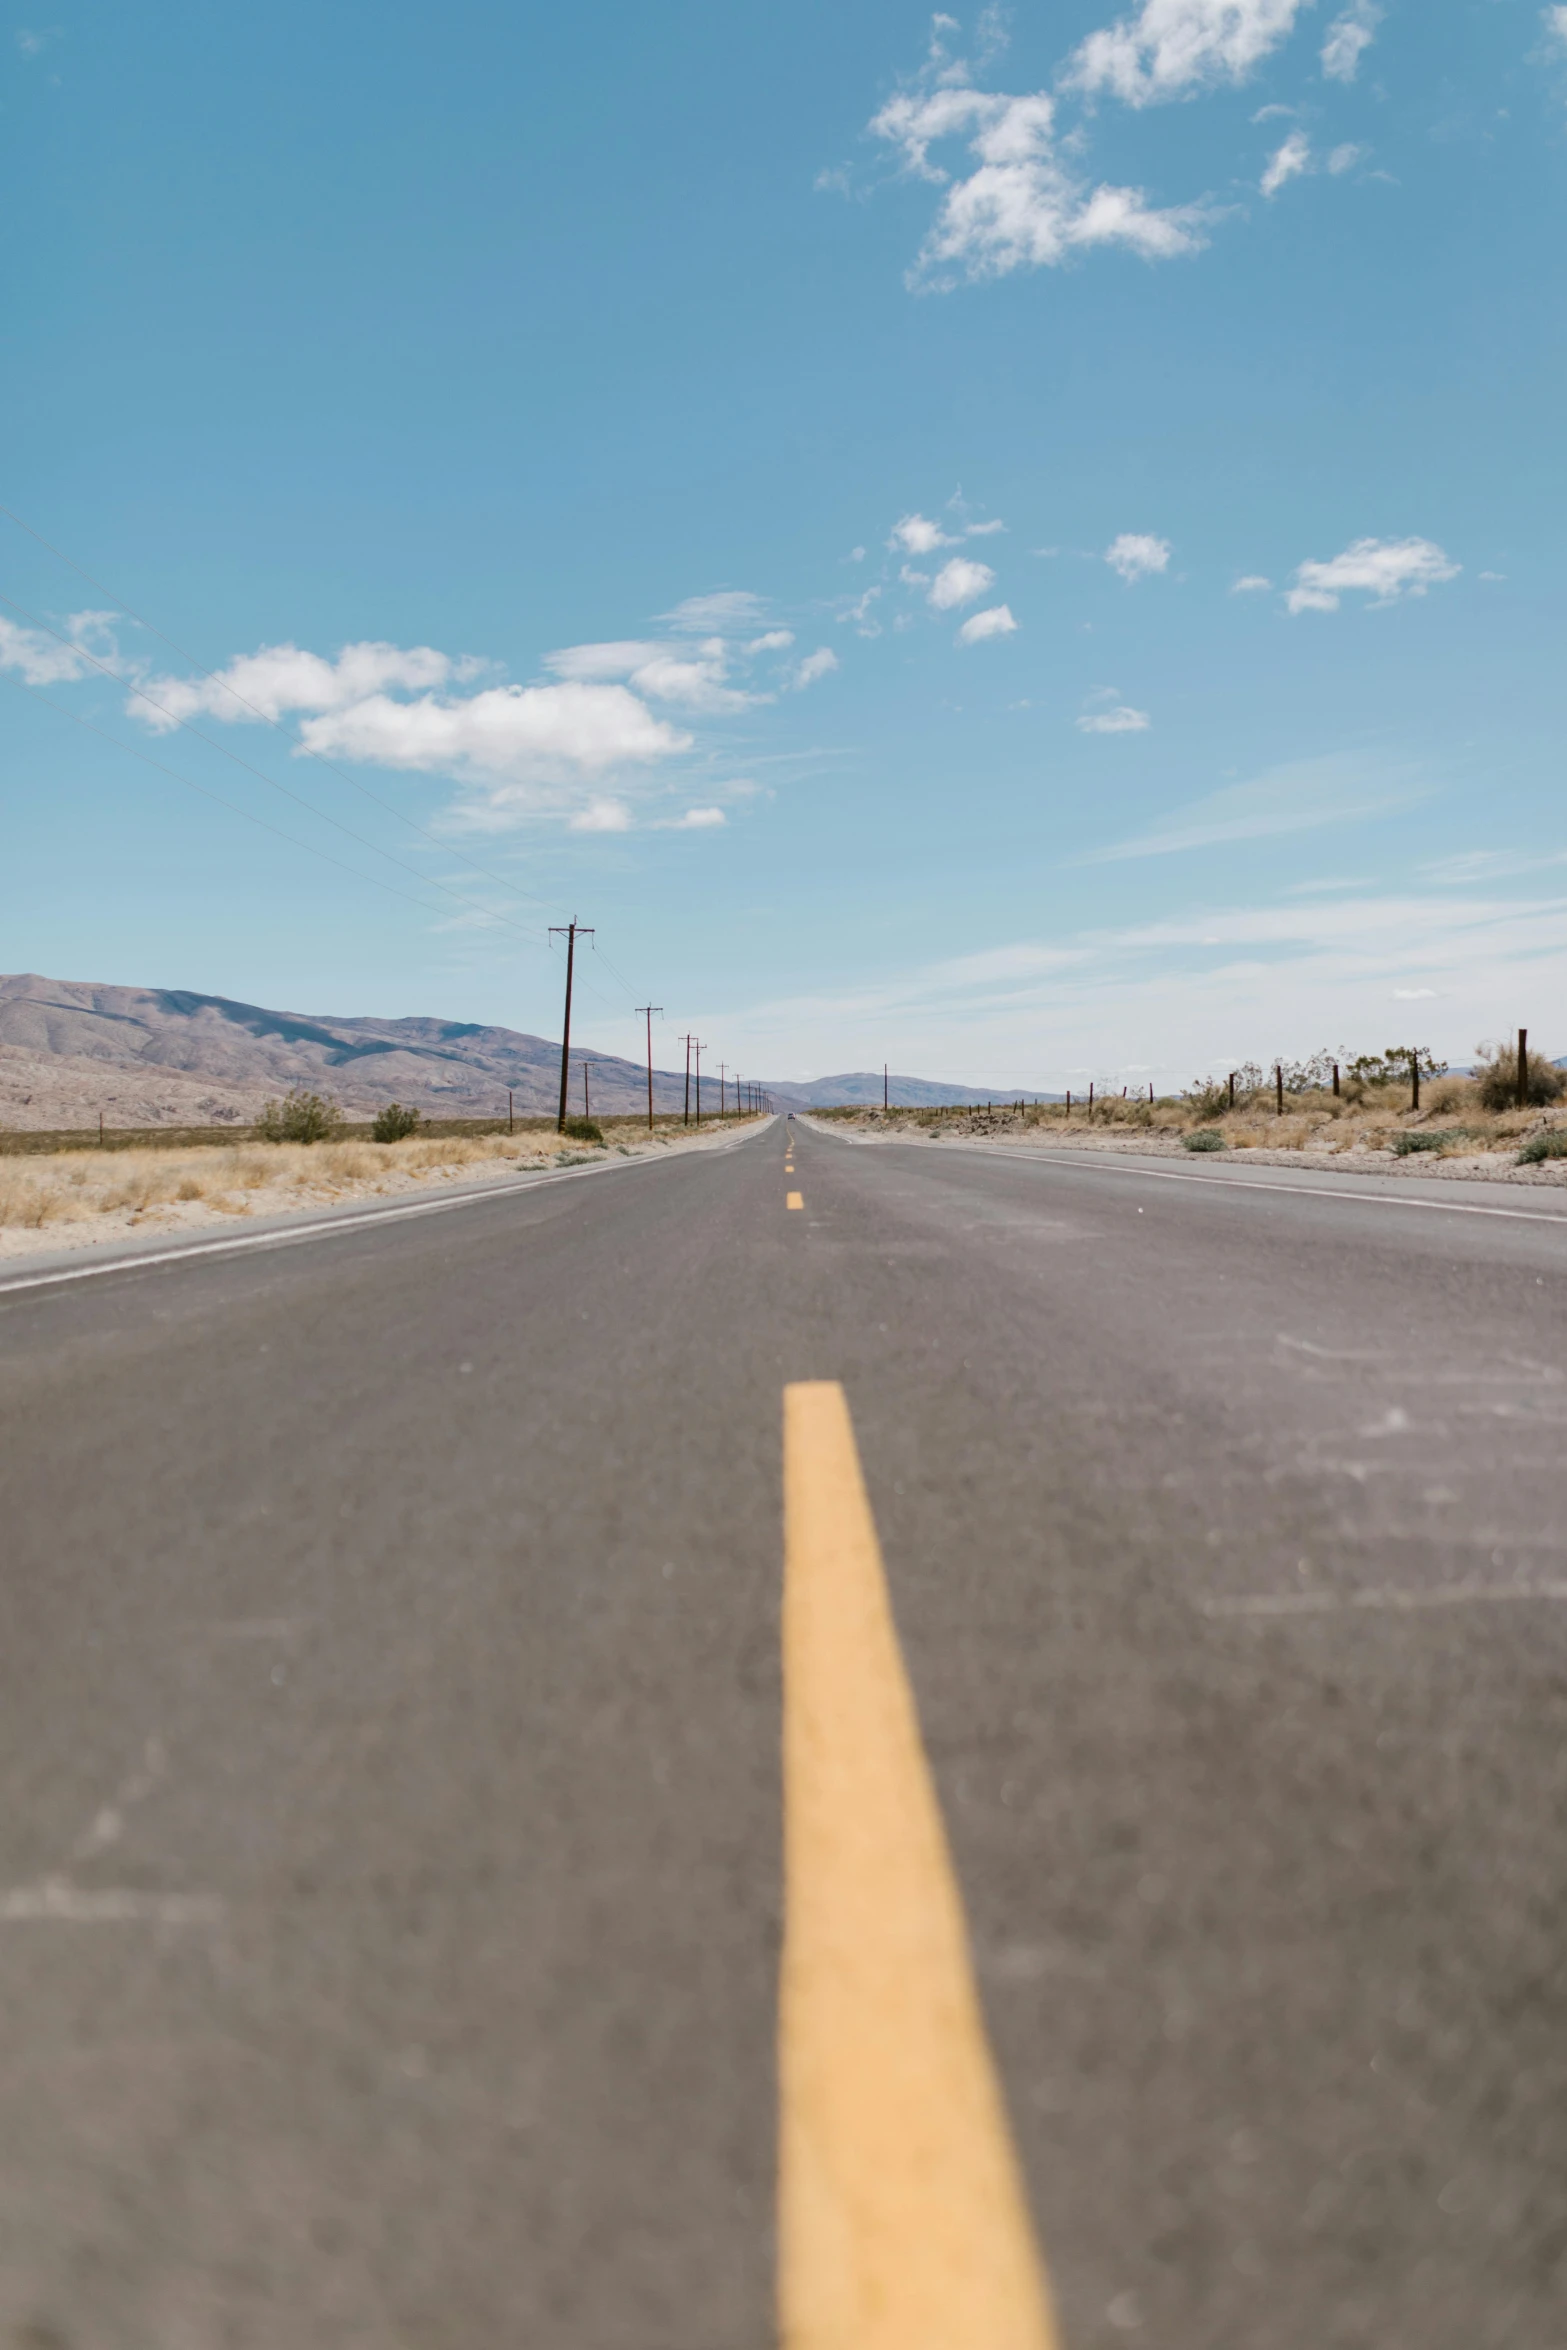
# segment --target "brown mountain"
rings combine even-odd
[[[25,974],[0,977],[0,1126],[39,1128],[92,1126],[101,1112],[111,1126],[248,1123],[266,1099],[298,1085],[333,1095],[351,1115],[369,1115],[393,1098],[437,1117],[487,1117],[505,1113],[509,1091],[519,1114],[552,1113],[558,1104],[559,1042],[501,1027],[416,1017],[396,1020],[289,1013],[193,992],[61,981]],[[571,1108],[582,1109],[582,1060],[589,1061],[589,1105],[608,1114],[636,1113],[646,1106],[646,1068],[585,1044],[572,1052]],[[880,1072],[854,1072],[799,1084],[767,1083],[774,1105],[786,1109],[845,1103],[880,1105],[883,1083]],[[984,1099],[984,1092],[894,1075],[889,1092],[898,1107]],[[667,1114],[684,1106],[685,1072],[654,1070],[654,1108]],[[717,1080],[709,1075],[702,1086],[704,1110],[718,1105]]]

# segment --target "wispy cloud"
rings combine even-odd
[[[1306,173],[1310,169],[1311,159],[1310,141],[1304,132],[1297,130],[1291,133],[1271,157],[1259,183],[1261,194],[1270,199],[1291,180]]]
[[[1279,836],[1335,825],[1358,823],[1414,806],[1430,789],[1412,770],[1342,755],[1281,765],[1248,782],[1226,787],[1173,811],[1167,818],[1132,838],[1086,854],[1078,862],[1094,864],[1169,854],[1234,842]]]
[[[1372,0],[1355,0],[1355,4],[1332,23],[1320,54],[1321,67],[1326,78],[1346,84],[1355,81],[1363,53],[1373,42],[1384,11]]]
[[[95,674],[93,657],[122,668],[110,625],[117,615],[86,610],[69,616],[57,634],[22,626],[0,617],[0,670],[19,676],[24,683],[37,686],[80,679]]]
[[[1307,560],[1297,567],[1286,601],[1290,613],[1337,610],[1343,593],[1366,593],[1376,605],[1387,605],[1408,596],[1423,596],[1431,586],[1454,579],[1461,569],[1435,542],[1413,537],[1393,542],[1367,538],[1355,541],[1339,555],[1327,561]]]
[[[1079,730],[1089,734],[1112,735],[1149,731],[1152,722],[1149,714],[1124,703],[1112,702],[1110,706],[1091,711],[1079,716],[1075,723]]]
[[[1331,1040],[1380,1048],[1390,1000],[1439,1006],[1422,1039],[1451,1060],[1516,1023],[1518,1003],[1567,1002],[1567,897],[1355,892],[1342,895],[1196,910],[1178,917],[1003,943],[980,954],[916,966],[864,988],[819,992],[747,1007],[746,1026],[760,1040],[778,1037],[801,1062],[823,1070],[916,1053],[932,1076],[1044,1086],[1157,1073],[1162,1087],[1251,1058],[1298,1057]],[[1547,1051],[1567,1049],[1567,1029],[1542,1034]]]
[[[1248,574],[1238,577],[1233,583],[1230,592],[1234,594],[1246,594],[1271,591],[1272,583],[1268,576],[1257,574]]]
[[[821,647],[804,657],[795,667],[790,681],[796,690],[802,690],[835,671],[840,667],[837,655],[830,648]]]

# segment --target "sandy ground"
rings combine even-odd
[[[1567,1187],[1567,1157],[1520,1167],[1516,1150],[1529,1133],[1566,1123],[1561,1113],[1521,1114],[1514,1120],[1498,1120],[1492,1147],[1454,1148],[1395,1155],[1386,1136],[1401,1123],[1367,1132],[1343,1123],[1309,1128],[1304,1120],[1260,1121],[1252,1131],[1263,1133],[1274,1123],[1290,1131],[1272,1148],[1265,1139],[1237,1139],[1210,1157],[1186,1153],[1178,1124],[1131,1130],[1115,1125],[1068,1124],[1059,1117],[1035,1123],[1000,1114],[993,1119],[961,1119],[928,1126],[893,1112],[819,1121],[822,1132],[860,1141],[917,1141],[944,1148],[974,1146],[1173,1157],[1201,1166],[1217,1159],[1342,1173],[1427,1180],[1453,1179],[1550,1188]]]
[[[36,1157],[0,1158],[0,1263],[38,1253],[120,1243],[130,1235],[179,1234],[230,1225],[237,1219],[302,1213],[358,1200],[434,1191],[455,1183],[505,1182],[521,1172],[658,1155],[673,1149],[705,1148],[738,1131],[733,1123],[701,1131],[666,1124],[634,1141],[612,1137],[602,1148],[544,1135],[427,1139],[383,1145],[354,1140],[316,1145],[270,1145],[249,1139],[227,1146],[97,1152],[91,1148]]]

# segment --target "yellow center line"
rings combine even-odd
[[[779,2309],[782,2350],[1054,2350],[1057,2337],[972,1973],[963,1909],[903,1662],[846,1399],[837,1382],[793,1384],[784,1390],[785,1586],[783,1629],[786,1925],[780,1989]]]
[[[786,1208],[790,1210],[803,1210],[803,1195],[797,1191],[790,1191],[786,1196]]]

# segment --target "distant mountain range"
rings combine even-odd
[[[429,1116],[465,1118],[505,1115],[509,1092],[519,1115],[552,1112],[558,1103],[559,1042],[501,1027],[416,1017],[396,1020],[289,1013],[192,992],[61,981],[25,974],[0,977],[0,1125],[35,1128],[92,1125],[101,1112],[111,1125],[249,1122],[265,1099],[299,1085],[333,1094],[350,1115],[370,1115],[391,1098],[418,1105]],[[571,1107],[583,1108],[582,1061],[588,1062],[588,1099],[594,1112],[633,1113],[646,1107],[646,1067],[584,1044],[572,1049]],[[798,1085],[761,1080],[780,1109],[881,1104],[882,1074],[855,1072]],[[893,1075],[887,1088],[895,1106],[934,1106],[986,1098],[986,1093]],[[679,1113],[685,1099],[685,1072],[654,1069],[655,1109]],[[718,1106],[718,1081],[704,1072],[703,1113]]]

